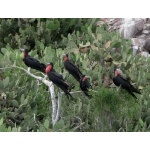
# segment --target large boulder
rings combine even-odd
[[[147,52],[149,52],[150,55],[150,38],[148,38],[148,40],[147,38],[143,47]]]
[[[150,55],[150,18],[115,18],[104,18],[96,25],[100,26],[105,23],[109,25],[109,30],[110,32],[116,30],[118,30],[119,31],[122,38],[131,39],[132,43],[133,53],[134,55],[139,54],[142,56],[148,57],[147,52],[149,52]],[[144,51],[148,51],[146,52],[142,52]]]
[[[129,18],[131,19],[124,19],[124,22],[121,26],[120,30],[119,30],[122,37],[127,39],[134,38],[142,33],[144,26],[144,24],[145,20],[143,19],[135,19]]]

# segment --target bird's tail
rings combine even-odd
[[[76,87],[72,84],[68,84],[68,90],[69,92]]]
[[[131,95],[136,99],[138,98],[131,92]]]
[[[72,101],[74,98],[66,89],[65,91],[64,91],[68,98],[69,100],[71,98]],[[70,97],[70,98],[69,99],[69,97]]]
[[[68,84],[65,83],[64,85],[59,85],[59,86],[64,92],[68,98],[68,100],[70,96],[71,99],[74,99],[70,93],[68,91]]]
[[[141,92],[139,90],[132,86],[131,89],[132,91],[136,93],[141,94]]]
[[[86,91],[84,91],[85,95],[90,98],[92,98],[92,95],[88,95],[90,94]]]
[[[132,91],[128,89],[127,91],[136,99],[138,98],[134,95],[133,91]]]

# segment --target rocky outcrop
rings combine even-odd
[[[144,25],[145,20],[143,19],[125,19],[121,22],[123,23],[120,27],[119,32],[120,30],[121,37],[128,39],[134,38],[138,36],[139,35],[141,35],[143,31]]]
[[[150,57],[150,18],[125,18],[127,19],[119,18],[102,18],[101,21],[100,21],[96,24],[99,25],[99,26],[105,23],[109,25],[109,31],[113,31],[117,30],[119,31],[122,38],[131,39],[132,42],[133,52],[134,55],[138,53],[139,54],[142,56],[149,57]]]
[[[147,52],[149,52],[150,55],[150,38],[147,38],[145,41],[145,43],[143,47]]]

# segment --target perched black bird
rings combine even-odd
[[[85,76],[86,75],[82,75],[80,81],[80,86],[81,90],[85,93],[86,97],[87,95],[90,99],[92,96],[88,94],[88,89],[91,88],[92,88],[92,87],[89,81]]]
[[[140,94],[141,94],[141,92],[128,82],[130,81],[128,81],[121,76],[119,72],[120,72],[120,69],[115,69],[115,77],[113,77],[113,81],[116,86],[122,86],[120,87],[124,89],[131,94],[136,100],[137,98],[134,94],[133,92]]]
[[[58,74],[53,68],[53,63],[49,63],[46,68],[45,72],[48,76],[51,81],[60,88],[64,91],[68,98],[70,98],[67,96],[69,96],[73,99],[72,95],[70,94],[68,90],[69,90],[69,84],[64,81],[66,80],[64,80],[62,75]]]
[[[42,72],[45,73],[46,65],[42,63],[41,63],[37,60],[34,58],[33,58],[29,55],[28,54],[28,50],[20,48],[20,49],[23,53],[23,60],[26,66],[31,67],[31,68]]]
[[[65,69],[79,82],[80,82],[80,78],[82,75],[82,74],[78,67],[74,64],[68,59],[68,54],[64,54],[63,56],[64,64]]]

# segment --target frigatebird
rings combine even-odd
[[[55,71],[53,68],[53,63],[52,62],[48,64],[46,68],[45,72],[49,78],[49,80],[50,80],[61,89],[62,89],[69,99],[68,95],[69,96],[73,99],[72,95],[70,94],[68,90],[69,90],[70,87],[68,83],[64,81],[66,80],[63,79],[63,76]]]
[[[80,82],[80,78],[82,75],[82,74],[78,67],[69,60],[68,55],[69,54],[65,54],[63,55],[64,65],[65,69],[79,82]]]
[[[132,85],[131,85],[129,81],[125,79],[120,75],[120,71],[122,70],[118,69],[115,69],[114,71],[115,77],[113,77],[113,81],[116,86],[119,86],[124,89],[128,92],[136,99],[138,98],[134,95],[133,91],[134,92],[140,94],[142,93]]]
[[[86,97],[87,95],[90,99],[92,96],[88,94],[88,89],[91,88],[92,88],[92,87],[89,81],[84,74],[83,76],[82,74],[80,81],[80,86],[81,90],[85,93]]]
[[[26,66],[30,67],[31,68],[42,72],[45,73],[46,65],[42,63],[39,62],[39,61],[34,58],[32,58],[28,53],[30,52],[26,49],[20,48],[21,52],[22,50],[23,56],[23,60]]]

